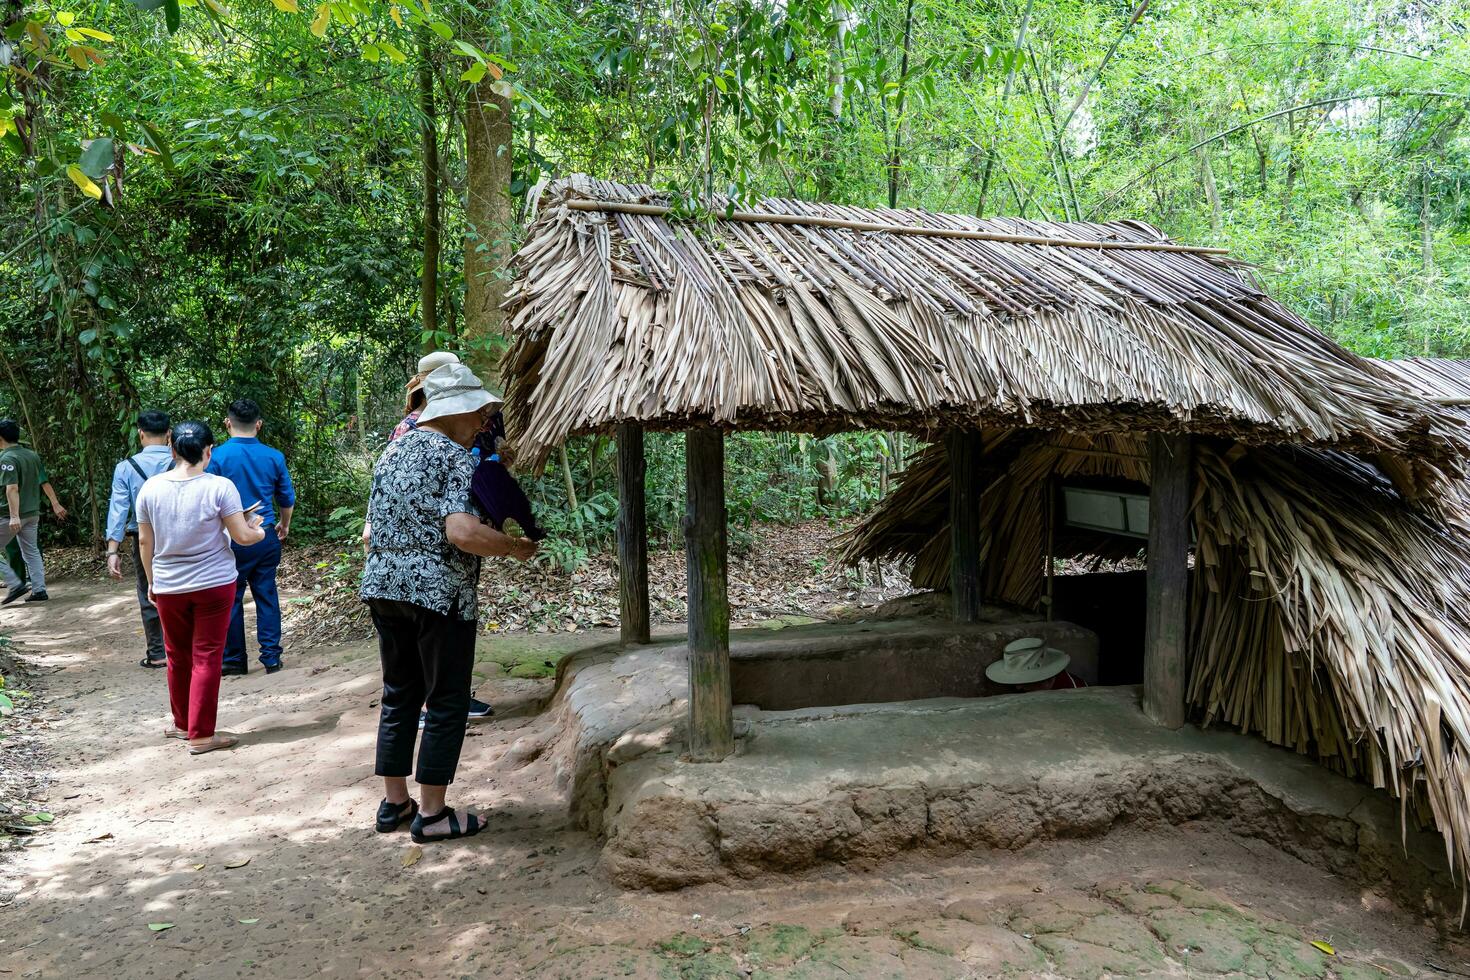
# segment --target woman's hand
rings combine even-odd
[[[256,544],[263,540],[266,532],[261,526],[262,520],[260,515],[247,510],[224,517],[223,522],[231,540],[236,544],[243,546]]]

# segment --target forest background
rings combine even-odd
[[[1353,349],[1370,356],[1470,356],[1467,154],[1470,60],[1465,2],[982,0],[505,0],[347,0],[300,7],[297,0],[0,0],[0,414],[18,418],[74,514],[47,527],[51,542],[99,543],[111,466],[131,449],[132,419],[144,406],[216,422],[231,397],[255,397],[267,415],[266,437],[290,457],[301,497],[296,531],[346,542],[359,530],[371,461],[401,412],[403,385],[422,349],[459,349],[487,370],[505,343],[497,303],[538,182],[572,172],[657,185],[694,210],[710,192],[1063,220],[1142,219],[1187,242],[1229,246],[1281,300]],[[915,442],[900,433],[827,436],[740,434],[729,445],[727,486],[736,548],[756,521],[793,522],[860,511],[879,497]],[[583,436],[527,483],[557,536],[546,559],[569,571],[611,540],[616,505],[610,440]],[[683,506],[682,439],[650,435],[649,528],[658,543],[673,544]]]

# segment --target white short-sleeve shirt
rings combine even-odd
[[[206,473],[182,480],[161,475],[148,479],[140,490],[136,504],[137,522],[151,526],[153,537],[153,591],[158,594],[177,594],[211,588],[237,581],[236,563],[223,519],[243,511],[239,492],[229,479]]]

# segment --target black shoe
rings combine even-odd
[[[49,601],[49,595],[45,590],[34,591],[23,601],[28,603]]]
[[[378,833],[390,833],[398,829],[403,823],[411,821],[418,816],[419,808],[418,803],[411,798],[403,804],[393,804],[386,800],[381,801],[376,815],[376,829]]]
[[[280,671],[284,668],[284,663],[278,662],[273,664],[265,665],[265,673],[268,675],[276,673]]]
[[[470,706],[466,717],[471,720],[488,718],[494,715],[494,709],[489,703],[481,701],[472,697],[470,700]]]
[[[0,605],[9,605],[28,593],[30,589],[29,585],[23,584],[11,589],[3,600],[0,600]]]
[[[167,664],[166,657],[157,658],[146,657],[139,663],[139,667],[156,669],[166,667]]]
[[[239,666],[227,665],[222,668],[221,673],[222,676],[245,676],[248,672],[248,667],[244,666]]]

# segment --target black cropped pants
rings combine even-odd
[[[406,777],[411,773],[421,705],[427,713],[414,776],[420,785],[446,785],[453,782],[463,745],[471,691],[477,623],[463,620],[403,601],[372,598],[367,602],[379,637],[383,682],[375,771],[381,777]]]

